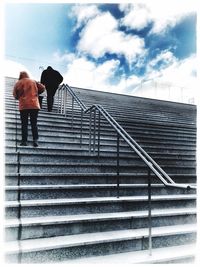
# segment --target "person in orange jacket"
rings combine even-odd
[[[40,94],[45,90],[45,86],[42,84],[31,79],[30,78],[27,72],[23,71],[21,72],[20,73],[19,78],[14,87],[13,91],[13,95],[16,100],[19,100],[19,107],[21,122],[22,140],[20,146],[27,146],[28,130],[28,119],[30,115],[30,119],[33,139],[33,146],[36,147],[38,146],[38,129],[37,125],[38,111],[40,110],[40,106],[38,96]]]

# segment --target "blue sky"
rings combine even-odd
[[[147,80],[162,79],[163,82],[180,83],[189,86],[193,83],[196,76],[196,16],[195,1],[182,0],[180,6],[180,0],[166,1],[143,0],[139,1],[134,0],[129,4],[99,4],[35,3],[19,4],[9,3],[5,5],[5,56],[9,66],[15,66],[15,73],[21,68],[27,69],[36,79],[40,79],[41,68],[50,65],[62,73],[66,82],[72,85],[88,88],[99,89],[121,93],[131,93],[138,84]],[[9,67],[10,75],[13,68]]]

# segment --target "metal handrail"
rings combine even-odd
[[[126,132],[122,126],[120,126],[118,122],[100,105],[92,105],[91,107],[87,108],[85,104],[81,101],[72,89],[67,84],[63,84],[60,88],[61,89],[65,89],[70,93],[72,97],[77,103],[83,112],[86,114],[95,110],[98,110],[99,112],[108,122],[123,139],[136,153],[151,170],[159,179],[165,186],[180,188],[187,189],[196,189],[196,185],[185,184],[181,184],[175,183],[163,169],[152,159],[136,141]]]
[[[22,259],[22,250],[20,241],[22,238],[22,224],[21,217],[22,212],[21,197],[21,176],[20,172],[21,166],[21,156],[18,145],[18,125],[17,114],[18,110],[16,102],[15,103],[15,152],[17,156],[17,185],[18,189],[17,193],[18,209],[17,217],[19,221],[19,223],[17,233],[17,237],[19,250],[18,257],[18,263],[21,263]]]
[[[117,172],[117,196],[119,199],[119,141],[120,137],[129,145],[143,161],[147,165],[148,169],[148,231],[149,255],[152,256],[152,217],[151,210],[152,212],[151,201],[151,170],[155,174],[164,185],[170,187],[175,187],[189,190],[190,189],[196,189],[196,186],[187,184],[178,184],[173,181],[168,175],[141,147],[117,122],[101,105],[92,105],[91,107],[87,108],[85,104],[81,101],[72,89],[67,85],[63,84],[59,89],[66,89],[66,95],[68,91],[72,98],[72,103],[76,102],[79,106],[81,110],[81,124],[80,145],[82,142],[82,123],[83,113],[88,114],[90,111],[89,135],[89,152],[91,152],[91,130],[92,112],[94,112],[94,118],[93,141],[93,152],[95,152],[96,134],[96,110],[99,114],[98,123],[98,158],[99,160],[100,146],[100,116],[102,115],[117,133],[117,164],[116,168]],[[73,104],[72,106],[72,128],[73,126]]]

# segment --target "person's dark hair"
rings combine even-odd
[[[25,71],[21,71],[23,72],[20,72],[19,76],[19,80],[25,78],[30,78],[27,72]]]

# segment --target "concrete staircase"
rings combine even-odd
[[[193,262],[195,258],[196,230],[196,190],[165,187],[152,173],[152,256],[148,256],[148,218],[147,177],[148,169],[136,154],[120,139],[120,197],[117,199],[116,144],[116,134],[106,122],[102,120],[100,151],[100,157],[95,153],[88,154],[89,140],[89,115],[85,115],[83,119],[83,135],[82,146],[80,146],[80,111],[75,104],[72,123],[71,102],[67,108],[67,117],[57,113],[57,101],[51,114],[46,111],[46,103],[40,112],[38,122],[40,139],[38,148],[33,148],[31,143],[26,147],[16,147],[16,134],[18,145],[21,137],[19,115],[16,111],[16,102],[12,97],[12,88],[15,80],[11,78],[6,78],[5,120],[6,126],[6,134],[5,163],[6,167],[5,180],[6,213],[5,236],[5,254],[6,262],[34,263],[52,262],[83,263],[171,263]],[[73,88],[78,97],[88,106],[95,103],[103,105],[110,113],[143,148],[168,174],[176,183],[196,183],[196,106],[112,94],[77,88]]]

